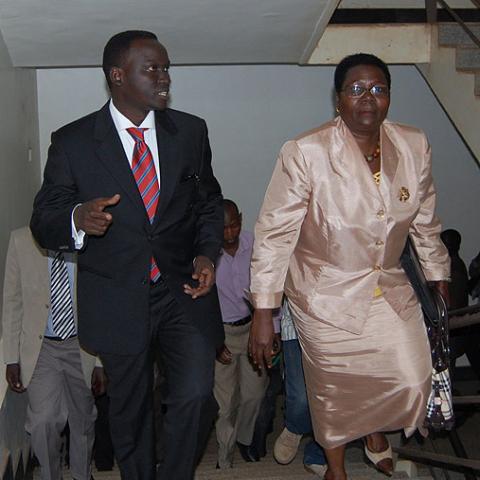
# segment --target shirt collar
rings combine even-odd
[[[109,108],[113,121],[118,132],[134,127],[135,128],[146,128],[155,131],[155,115],[153,110],[149,111],[149,112],[143,121],[139,126],[135,125],[125,116],[118,110],[114,104],[112,99],[110,99]]]
[[[239,245],[237,250],[235,254],[235,258],[239,253],[242,253],[247,250],[248,250],[248,245],[244,235],[243,236],[243,231],[241,231],[239,237]],[[230,256],[222,247],[221,252],[223,254]]]

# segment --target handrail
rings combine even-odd
[[[459,24],[474,43],[480,48],[480,40],[470,29],[456,12],[447,4],[445,0],[437,0],[449,13],[455,20]],[[478,8],[480,8],[480,0],[471,0],[474,5]]]
[[[471,1],[476,7],[480,9],[480,0],[471,0]]]
[[[480,305],[478,304],[456,310],[449,311],[449,329],[452,330],[478,324],[480,323]]]

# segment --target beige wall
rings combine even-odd
[[[36,85],[36,74],[34,70],[20,69],[13,69],[3,39],[0,34],[0,104],[1,108],[0,129],[0,278],[0,291],[3,291],[3,279],[4,263],[10,231],[27,223],[30,217],[33,198],[39,187],[40,179],[40,168],[38,138],[38,123]]]
[[[13,69],[3,39],[0,34],[0,104],[1,108],[0,129],[0,290],[3,291],[3,276],[5,257],[11,230],[27,223],[30,217],[33,197],[39,186],[40,178],[40,166],[38,140],[38,121],[36,93],[36,73],[32,70]],[[2,391],[4,376],[2,347],[0,342],[0,465],[3,465],[5,455],[12,451],[12,461],[16,466],[21,451],[28,447],[27,440],[23,428],[18,427],[24,423],[26,402],[25,393],[20,396],[10,392],[4,402]]]

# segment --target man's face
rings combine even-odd
[[[150,110],[164,110],[167,106],[169,96],[170,78],[168,71],[170,64],[167,52],[163,46],[157,41],[152,39],[137,39],[132,42],[120,65],[111,69],[110,75],[112,87],[112,97],[117,108],[134,123],[140,124]]]
[[[224,248],[226,249],[234,247],[238,245],[239,241],[239,237],[241,230],[242,222],[242,218],[241,214],[237,214],[233,209],[227,208],[224,213]]]

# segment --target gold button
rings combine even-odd
[[[384,242],[380,240],[377,240],[375,244],[377,245],[375,246],[383,246],[384,244]]]
[[[381,266],[379,265],[375,265],[374,268],[375,271],[379,271],[381,270]]]
[[[383,219],[385,215],[385,211],[382,209],[380,209],[377,213],[377,217],[381,219]]]

